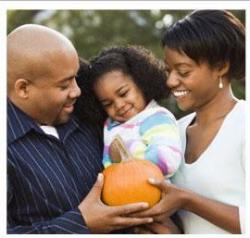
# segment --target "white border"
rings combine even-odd
[[[250,24],[250,3],[247,1],[12,1],[4,2],[0,1],[0,60],[1,64],[0,71],[1,84],[0,93],[0,98],[1,102],[0,106],[1,124],[0,131],[1,135],[0,150],[2,153],[1,159],[2,165],[1,167],[0,190],[2,197],[0,204],[0,209],[1,213],[0,218],[0,233],[1,237],[6,237],[6,187],[6,140],[3,138],[6,138],[6,60],[6,14],[7,10],[16,9],[59,9],[57,10],[66,9],[81,9],[86,10],[90,9],[101,10],[118,10],[138,9],[142,10],[155,9],[184,10],[185,9],[246,9],[247,49],[247,56],[250,56],[250,49],[248,39]],[[247,206],[246,210],[247,216],[246,225],[247,233],[244,235],[225,235],[228,237],[248,237],[250,226],[250,219],[248,214],[250,210],[250,201],[249,186],[246,186],[248,192],[246,192],[247,200]],[[249,127],[250,123],[247,116],[246,138],[247,136],[246,151],[246,155],[249,155],[250,151],[249,133],[250,131]],[[250,115],[249,110],[250,106],[249,103],[250,83],[246,81],[247,113],[247,115]],[[249,171],[250,162],[246,156],[247,174],[246,184],[250,184]],[[249,57],[247,57],[246,72],[246,78],[249,78]],[[219,235],[198,235],[204,237],[222,237]],[[185,237],[197,237],[193,235],[185,235]],[[129,237],[137,237],[137,235],[129,235]],[[53,237],[61,237],[61,235],[56,236],[46,235]],[[149,237],[158,237],[158,235],[152,235]],[[171,235],[171,237],[180,237],[176,235]],[[33,238],[33,234],[28,236]],[[111,235],[115,237],[121,235]],[[36,235],[34,237],[38,237],[41,235]],[[93,237],[93,235],[84,235],[89,236]]]
[[[0,141],[1,148],[0,146],[1,155],[5,155],[0,157],[1,165],[0,182],[1,180],[0,187],[0,194],[2,194],[2,198],[0,202],[1,206],[0,209],[1,213],[0,218],[0,232],[2,229],[2,225],[5,229],[6,225],[6,219],[7,215],[6,206],[6,197],[7,199],[6,192],[6,177],[7,173],[6,164],[6,157],[7,139],[3,138],[7,138],[6,133],[6,97],[7,91],[6,82],[6,56],[5,58],[6,52],[6,24],[1,24],[6,22],[5,21],[6,17],[6,12],[4,9],[0,8],[0,42],[0,57],[1,61],[0,72],[1,83],[0,92],[0,126],[0,133],[1,143]]]
[[[4,9],[59,9],[104,9],[139,9],[143,10],[150,9],[178,9],[214,9],[221,9],[225,8],[230,9],[245,9],[249,4],[245,1],[9,1],[5,2],[0,3]]]

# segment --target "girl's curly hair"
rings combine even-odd
[[[119,47],[113,47],[105,49],[97,56],[89,61],[89,65],[83,64],[81,61],[79,73],[77,79],[78,84],[82,91],[82,95],[78,101],[76,108],[76,110],[81,118],[95,123],[103,123],[107,116],[102,106],[96,98],[93,90],[95,83],[99,80],[102,75],[112,71],[120,71],[127,75],[129,75],[140,90],[141,90],[147,104],[153,99],[158,101],[167,97],[170,92],[166,85],[166,77],[164,63],[159,60],[148,50],[141,46],[121,46]],[[85,106],[85,110],[81,110],[79,107]]]

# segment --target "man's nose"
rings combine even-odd
[[[81,94],[81,90],[77,84],[76,80],[74,79],[72,83],[72,87],[70,93],[70,97],[72,98],[76,98],[80,96]]]

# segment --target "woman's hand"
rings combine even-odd
[[[166,217],[170,217],[173,214],[178,210],[184,207],[186,202],[186,195],[185,191],[163,180],[164,181],[157,181],[149,178],[149,182],[153,185],[161,189],[162,193],[162,197],[161,199],[156,205],[149,209],[141,212],[137,212],[132,215],[135,217],[154,217],[154,220],[159,221],[165,220]]]
[[[136,217],[153,217],[155,221],[164,220],[164,216],[170,216],[177,211],[181,209],[191,212],[216,225],[232,233],[241,233],[240,221],[239,214],[239,207],[228,204],[223,203],[200,195],[189,190],[185,190],[177,187],[164,181],[155,181],[151,180],[150,183],[155,186],[161,189],[162,193],[162,197],[160,201],[153,207],[147,210],[133,214]]]

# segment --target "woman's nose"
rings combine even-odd
[[[177,75],[173,72],[172,72],[167,76],[166,85],[170,88],[174,88],[178,86],[180,82],[180,80],[179,80]]]

